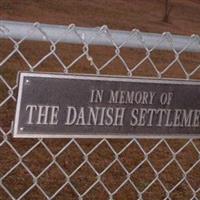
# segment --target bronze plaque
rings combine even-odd
[[[72,137],[101,138],[105,137],[110,138],[130,138],[137,137],[146,138],[144,137],[158,138],[162,137],[169,138],[173,137],[182,138],[200,137],[200,82],[196,81],[184,81],[124,78],[120,77],[102,76],[50,74],[40,73],[20,73],[19,78],[19,87],[16,112],[14,126],[14,137],[36,137],[40,138],[45,137],[53,138]]]

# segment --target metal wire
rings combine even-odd
[[[141,77],[163,79],[161,78],[190,80],[199,79],[199,54],[200,50],[199,39],[198,35],[186,36],[174,36],[170,33],[156,34],[142,33],[138,30],[126,31],[111,31],[106,25],[96,29],[79,28],[74,25],[65,26],[47,25],[1,21],[0,26],[0,60],[0,172],[0,199],[111,199],[136,199],[140,200],[147,199],[187,199],[196,200],[200,199],[200,139],[180,140],[155,139],[149,140],[138,139],[124,140],[112,140],[104,138],[99,140],[75,139],[56,139],[52,140],[44,139],[12,139],[12,123],[15,107],[17,84],[17,71],[47,71],[52,72],[59,71],[63,73],[92,73],[97,75],[108,74],[115,76]],[[103,49],[98,49],[100,44]],[[38,58],[35,54],[40,54]]]

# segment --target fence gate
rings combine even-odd
[[[135,29],[129,32],[123,31],[113,31],[104,26],[97,28],[79,28],[74,25],[64,26],[22,23],[17,22],[1,21],[0,26],[0,159],[0,200],[59,199],[102,199],[135,199],[142,200],[151,199],[180,200],[187,199],[196,200],[200,199],[200,140],[193,138],[188,139],[146,138],[118,139],[78,139],[74,138],[68,139],[15,139],[12,135],[12,123],[14,118],[17,90],[16,78],[19,71],[41,72],[61,72],[65,74],[87,74],[120,76],[149,78],[164,79],[174,79],[195,80],[200,78],[200,38],[196,35],[188,36],[176,36],[169,33],[158,34],[142,33]]]

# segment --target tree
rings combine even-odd
[[[165,9],[164,14],[163,21],[168,23],[169,21],[169,15],[171,10],[170,1],[171,0],[165,0]]]

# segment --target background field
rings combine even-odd
[[[87,154],[89,162],[98,173],[102,174],[101,179],[108,191],[99,183],[86,193],[82,199],[109,199],[108,192],[118,191],[113,195],[113,199],[130,200],[139,198],[137,190],[141,192],[145,191],[142,197],[147,200],[154,199],[166,199],[166,192],[174,188],[169,197],[174,200],[200,199],[200,165],[199,160],[200,140],[149,140],[145,139],[135,140],[101,140],[81,139],[77,140],[59,139],[38,140],[34,139],[13,139],[10,129],[11,123],[14,117],[15,103],[11,97],[0,109],[0,166],[0,177],[4,177],[2,181],[4,187],[0,187],[0,200],[12,199],[7,193],[12,194],[13,198],[17,199],[23,194],[23,200],[35,199],[33,200],[47,199],[43,191],[50,197],[65,183],[66,177],[58,166],[70,177],[70,182],[52,199],[78,199],[78,195],[83,194],[96,180],[96,174],[88,163],[80,167],[85,159],[84,154]],[[164,13],[164,0],[103,0],[99,1],[79,0],[51,0],[32,0],[28,1],[12,0],[0,0],[0,19],[22,21],[69,25],[73,23],[77,26],[95,27],[106,24],[111,29],[131,30],[135,28],[147,32],[168,32],[185,35],[200,34],[200,0],[172,0],[169,24],[162,21]],[[0,73],[12,88],[16,85],[17,72],[31,69],[17,51],[4,63],[0,65]],[[32,66],[38,63],[50,50],[50,43],[25,41],[20,44],[20,50]],[[58,43],[56,47],[56,53],[67,66],[73,62],[83,52],[82,45],[64,44]],[[115,54],[115,47],[89,46],[89,52],[96,64],[99,68]],[[122,48],[120,54],[131,69],[145,57],[146,53],[145,49],[136,49]],[[151,54],[151,58],[160,72],[175,59],[174,51],[160,51],[154,50]],[[183,52],[180,56],[180,60],[187,72],[194,70],[200,63],[200,53],[189,53]],[[45,59],[36,67],[35,71],[63,72],[63,68],[53,55]],[[68,72],[76,73],[97,73],[85,56],[80,60],[74,63]],[[115,59],[100,73],[116,75],[127,75],[127,72],[119,59]],[[10,40],[0,39],[0,63],[13,49],[13,44]],[[140,76],[156,76],[152,69],[152,65],[146,60],[133,75]],[[185,75],[177,62],[164,76],[168,77],[185,78]],[[130,172],[136,169],[130,176],[131,182],[127,182],[124,186],[117,189],[126,179],[126,174],[119,162],[115,162],[111,167],[104,171],[115,159],[116,154],[126,170]],[[2,81],[0,81],[0,103],[8,96],[8,89]],[[34,184],[33,176],[38,176],[38,187],[33,187],[27,194],[23,193]],[[185,172],[189,173],[186,180],[181,181]],[[199,69],[192,78],[199,78]],[[176,160],[173,160],[172,152],[177,153]],[[57,164],[52,162],[55,155]],[[169,162],[169,166],[162,170]],[[156,174],[159,174],[159,179],[157,179]],[[148,154],[148,160],[144,157]],[[135,190],[131,183],[135,184]],[[80,169],[75,173],[76,168]],[[152,180],[156,180],[152,185]],[[22,164],[19,159],[22,158]]]
[[[195,33],[199,33],[199,29],[200,4],[199,0],[171,0],[171,9],[169,23],[163,23],[162,21],[164,14],[164,0],[150,0],[152,1],[144,0],[101,0],[100,2],[97,0],[89,1],[91,0],[53,0],[55,1],[45,0],[41,1],[37,0],[32,0],[28,1],[22,0],[1,0],[0,5],[0,15],[1,19],[26,21],[31,22],[35,22],[67,25],[72,23],[78,26],[94,27],[106,24],[113,29],[129,30],[136,28],[142,31],[153,32],[164,32],[169,31],[173,33],[190,35]]]

